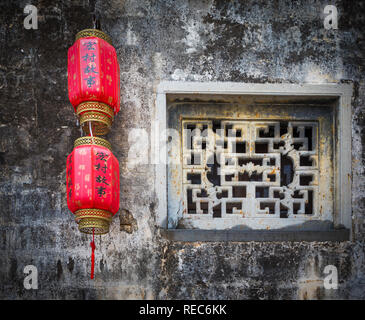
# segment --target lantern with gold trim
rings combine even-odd
[[[108,141],[104,139],[96,137],[85,136],[77,139],[74,144],[74,149],[67,159],[66,181],[67,185],[67,202],[69,209],[73,212],[80,231],[89,234],[104,234],[108,232],[111,220],[114,215],[119,209],[119,194],[120,190],[119,171],[119,163],[111,151],[111,147]]]
[[[73,152],[67,157],[66,174],[66,180],[67,202],[69,210],[74,213],[76,221],[81,232],[93,235],[92,242],[90,244],[92,250],[91,257],[91,279],[94,279],[95,251],[94,235],[108,234],[112,217],[116,214],[119,209],[120,188],[119,173],[119,163],[111,151],[111,146],[109,142],[104,139],[92,136],[85,136],[75,140]],[[92,135],[91,124],[90,131]]]
[[[85,133],[90,134],[88,122],[92,123],[92,130],[95,135],[105,135],[109,131],[115,116],[120,111],[120,72],[116,52],[108,35],[97,29],[85,29],[77,33],[75,43],[68,49],[68,89],[70,101],[80,119],[80,123]]]

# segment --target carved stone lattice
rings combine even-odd
[[[318,157],[318,123],[311,121],[269,121],[183,120],[182,124],[183,136],[183,172],[184,216],[211,216],[215,218],[227,218],[231,216],[277,218],[307,217],[312,218],[318,216],[318,190],[319,180]]]

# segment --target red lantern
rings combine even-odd
[[[79,138],[74,142],[74,149],[67,159],[66,175],[67,203],[69,208],[75,215],[75,219],[79,226],[79,231],[93,235],[93,239],[90,244],[92,249],[91,262],[91,279],[94,278],[95,251],[94,234],[104,234],[108,232],[112,218],[119,209],[119,194],[120,190],[119,173],[119,164],[117,160],[111,152],[111,147],[108,141],[97,137],[88,136]]]
[[[120,190],[119,175],[119,163],[111,151],[111,146],[106,140],[96,137],[87,136],[77,139],[74,144],[74,149],[67,159],[66,184],[67,182],[67,203],[69,208],[75,215],[76,222],[79,224],[79,230],[85,233],[106,234],[109,230],[109,226],[112,218],[119,209],[119,194]]]
[[[80,124],[85,132],[89,135],[89,127],[87,122],[92,122],[92,130],[95,135],[104,135],[109,131],[115,115],[119,112],[120,106],[120,72],[116,52],[112,44],[109,36],[97,29],[87,29],[79,32],[76,36],[76,42],[68,49],[68,89],[70,101],[80,119]]]

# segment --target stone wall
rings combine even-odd
[[[365,298],[365,147],[365,31],[365,3],[361,1],[301,1],[281,0],[269,1],[253,0],[247,1],[119,0],[9,1],[0,3],[0,44],[0,102],[0,298],[5,299],[128,299],[174,299],[207,298],[246,299],[251,298],[292,299]],[[144,128],[149,132],[155,107],[154,91],[160,80],[203,81],[226,81],[260,83],[333,83],[350,82],[354,84],[352,134],[352,174],[353,240],[348,242],[204,243],[186,244],[164,240],[155,224],[156,203],[153,165],[144,165],[134,169],[128,168],[128,133],[131,128]],[[93,15],[99,19],[102,29],[111,36],[119,58],[123,106],[108,137],[121,166],[121,211],[113,221],[110,234],[96,239],[96,280],[89,280],[90,258],[89,236],[80,234],[66,203],[65,164],[75,139],[81,135],[67,93],[67,49],[73,44],[75,34],[82,29],[93,27]],[[323,268],[329,264],[338,266],[339,289],[330,291],[318,286],[318,279],[323,278]],[[38,30],[26,30],[23,26],[23,9],[28,2],[37,5],[39,19]],[[326,30],[323,26],[323,9],[326,4],[335,4],[339,13],[339,30]],[[39,290],[25,290],[23,286],[23,267],[30,264],[37,266],[39,274]]]

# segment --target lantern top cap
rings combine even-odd
[[[80,38],[89,37],[97,37],[102,39],[109,43],[111,46],[112,44],[112,40],[110,36],[100,30],[96,29],[85,29],[78,32],[75,37],[75,41],[79,40]]]
[[[93,145],[102,146],[110,150],[111,152],[111,145],[107,140],[97,137],[85,136],[79,138],[74,141],[74,148],[84,145]]]

